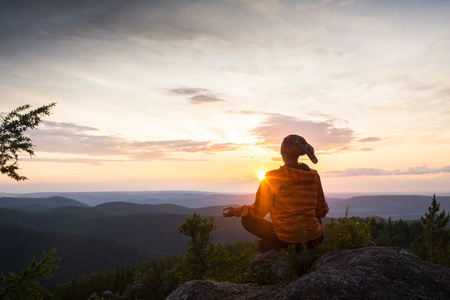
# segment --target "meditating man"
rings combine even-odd
[[[278,169],[269,171],[261,182],[257,192],[254,204],[237,207],[224,207],[223,212],[223,217],[242,217],[242,224],[246,230],[260,238],[259,245],[262,253],[273,249],[284,249],[293,244],[297,251],[301,251],[303,247],[314,248],[323,241],[323,234],[321,220],[328,212],[328,206],[325,200],[320,178],[317,171],[309,168],[306,164],[298,162],[299,156],[306,154],[315,165],[318,161],[314,153],[314,149],[303,137],[296,135],[290,135],[284,138],[281,147],[281,153],[284,164]],[[269,212],[272,222],[263,219]]]

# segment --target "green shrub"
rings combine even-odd
[[[283,258],[286,262],[291,271],[292,276],[291,280],[294,280],[310,272],[312,266],[315,260],[317,260],[320,256],[329,251],[329,250],[324,247],[320,245],[313,249],[308,249],[305,245],[302,251],[296,253],[295,247],[291,246],[286,249],[281,251]]]
[[[351,249],[364,247],[376,244],[372,240],[371,232],[368,224],[360,218],[348,218],[348,212],[350,207],[348,204],[344,218],[333,219],[325,225],[325,235],[324,246],[328,247],[331,250]]]
[[[255,247],[252,243],[239,242],[234,245],[229,245],[225,246],[219,243],[217,244],[212,243],[212,239],[210,233],[219,227],[214,222],[214,216],[203,217],[199,214],[194,213],[192,218],[187,217],[185,223],[178,227],[179,232],[189,236],[188,247],[182,262],[176,266],[176,272],[180,283],[190,280],[203,279],[241,283],[244,281],[243,275],[247,270],[249,263],[257,254]]]
[[[217,281],[226,281],[236,283],[244,283],[244,275],[247,271],[250,263],[258,253],[247,243],[247,247],[243,249],[240,253],[234,254],[229,250],[231,245],[223,246],[222,244],[218,243],[215,247],[214,255],[212,257],[209,270],[206,278]],[[237,245],[240,249],[243,245]]]

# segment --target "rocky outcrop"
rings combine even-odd
[[[198,280],[194,280],[185,283],[171,294],[166,300],[177,300],[181,299],[186,300],[201,300],[246,299],[278,299],[279,296],[282,290],[281,286],[272,285],[268,286],[259,286],[255,284],[235,284],[226,282],[216,283]]]
[[[367,247],[358,249],[329,252],[319,258],[314,264],[311,272],[288,285],[284,291],[282,299],[398,299],[450,299],[450,269],[446,268],[424,261],[400,248]]]
[[[261,281],[267,281],[267,283],[285,283],[293,280],[292,270],[289,266],[286,260],[285,261],[279,251],[272,250],[267,252],[260,254],[251,261],[248,268],[248,273],[253,275],[252,276],[248,275],[245,282],[250,282],[255,281],[254,278],[256,276],[263,277],[265,280],[255,280],[261,284]]]
[[[310,273],[286,285],[271,285],[259,286],[252,284],[215,283],[203,281],[195,281],[187,282],[171,294],[168,299],[172,300],[177,299],[279,299],[287,300],[294,299],[450,299],[450,269],[446,268],[424,261],[400,248],[368,247],[357,249],[328,252],[315,261]],[[280,255],[270,255],[266,256],[276,260],[282,259]],[[265,266],[276,266],[276,262],[265,262]],[[282,269],[275,267],[276,272]],[[282,277],[289,275],[277,274]]]
[[[102,298],[105,300],[110,300],[115,298],[115,295],[110,291],[104,291],[102,294]]]

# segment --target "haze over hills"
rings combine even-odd
[[[28,193],[0,193],[0,197],[27,198],[47,198],[57,196],[63,197],[79,201],[90,206],[95,206],[103,203],[114,202],[128,202],[140,204],[160,204],[169,203],[194,208],[210,206],[234,204],[238,205],[249,204],[253,203],[255,197],[255,193],[241,194],[243,193],[220,193],[197,191],[109,191],[105,192],[50,192]],[[339,199],[347,199],[362,196],[378,196],[382,194],[333,193],[326,193],[326,200]],[[403,196],[410,195],[410,193],[400,194],[392,194]],[[450,196],[450,194],[439,194],[439,196]],[[431,192],[429,196],[431,198],[433,194]]]
[[[8,197],[4,197],[0,198],[0,207],[4,208],[8,208],[24,210],[31,211],[41,211],[50,209],[58,207],[89,207],[88,205],[78,201],[71,199],[59,196],[54,196],[47,198],[26,198]]]
[[[168,192],[104,192],[82,193],[58,193],[16,194],[14,198],[10,193],[7,198],[0,198],[0,207],[33,211],[41,211],[53,208],[74,206],[88,208],[93,206],[96,210],[106,212],[111,209],[122,214],[141,213],[193,214],[193,210],[202,211],[206,214],[221,215],[221,207],[228,205],[251,205],[254,201],[254,194],[222,194],[202,192],[170,191]],[[349,215],[363,217],[378,216],[384,218],[390,217],[394,220],[400,219],[407,220],[417,219],[425,213],[432,200],[432,196],[406,195],[370,195],[345,198],[326,198],[330,208],[329,217],[340,217],[344,216],[347,205],[350,204]],[[441,203],[441,210],[450,211],[450,196],[441,196],[437,195],[436,200]],[[136,205],[127,205],[123,203],[132,203]],[[46,195],[51,198],[42,198]],[[217,207],[208,209],[205,207]]]
[[[384,196],[366,196],[354,197],[347,199],[333,199],[328,202],[330,209],[329,216],[342,216],[345,214],[346,206],[350,204],[349,216],[367,217],[376,216],[386,219],[390,217],[392,220],[396,220],[400,219],[405,220],[413,220],[418,219],[426,213],[433,197],[412,195],[386,195]],[[440,211],[444,210],[449,213],[450,209],[450,196],[436,196],[436,201],[440,203]]]
[[[46,198],[56,196],[65,197],[79,201],[90,206],[95,206],[103,203],[114,202],[127,202],[141,204],[163,204],[168,203],[175,204],[192,208],[220,205],[237,204],[237,205],[250,204],[254,201],[255,194],[235,194],[217,193],[194,191],[161,191],[139,192],[122,192],[55,192],[33,193],[0,193],[0,197],[31,198]]]

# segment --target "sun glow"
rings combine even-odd
[[[260,172],[255,176],[259,178],[258,179],[262,181],[265,177],[265,173],[267,172],[262,171]]]

